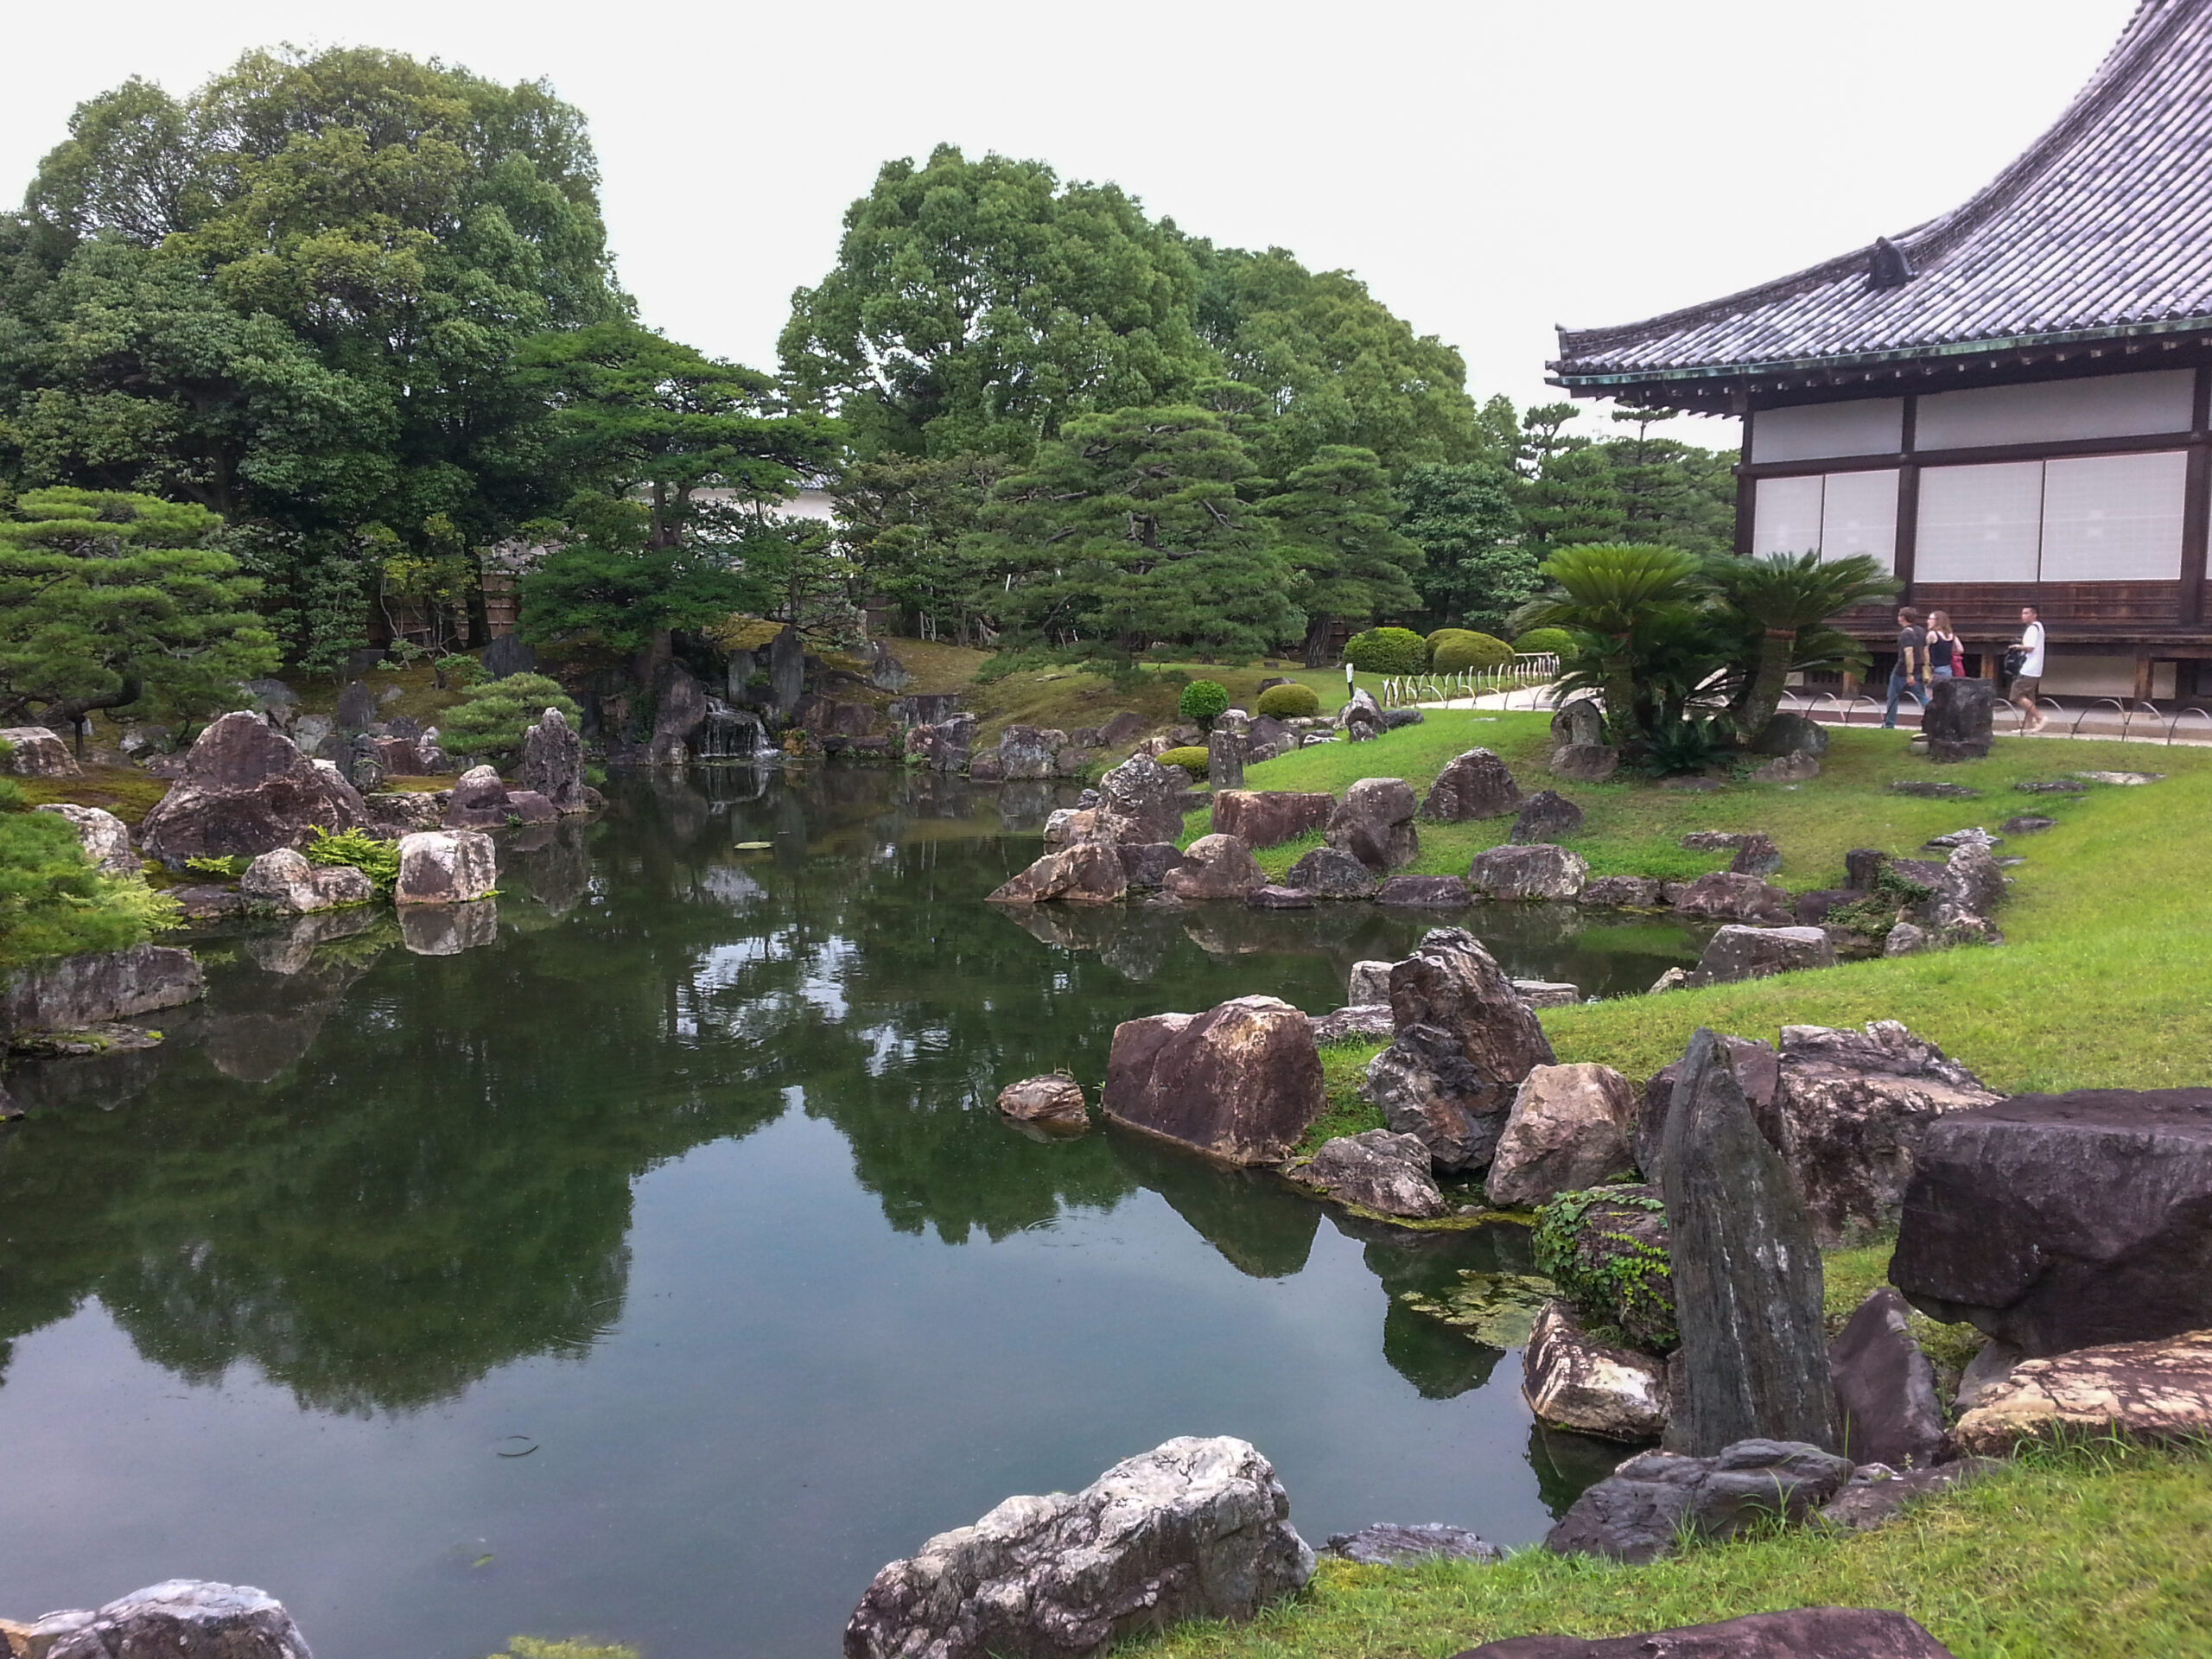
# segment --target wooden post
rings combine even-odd
[[[2147,702],[2152,697],[2153,674],[2153,658],[2146,652],[2138,652],[2135,660],[2133,698],[2138,702]]]

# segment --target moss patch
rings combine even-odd
[[[167,793],[170,782],[131,766],[86,765],[79,778],[16,779],[29,804],[73,804],[106,810],[134,828]]]

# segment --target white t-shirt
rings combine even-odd
[[[2022,677],[2040,677],[2044,672],[2045,636],[2044,626],[2038,621],[2031,621],[2024,626],[2021,642],[2027,654],[2020,671]]]

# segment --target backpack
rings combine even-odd
[[[2005,649],[2001,659],[2003,677],[2008,680],[2018,677],[2027,659],[2029,654],[2024,646],[2014,645]]]

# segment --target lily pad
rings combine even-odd
[[[1478,1344],[1501,1349],[1520,1348],[1527,1344],[1535,1315],[1544,1303],[1560,1296],[1558,1287],[1548,1278],[1530,1274],[1496,1274],[1470,1269],[1459,1273],[1459,1284],[1434,1295],[1408,1291],[1397,1299],[1411,1311],[1454,1328]]]

